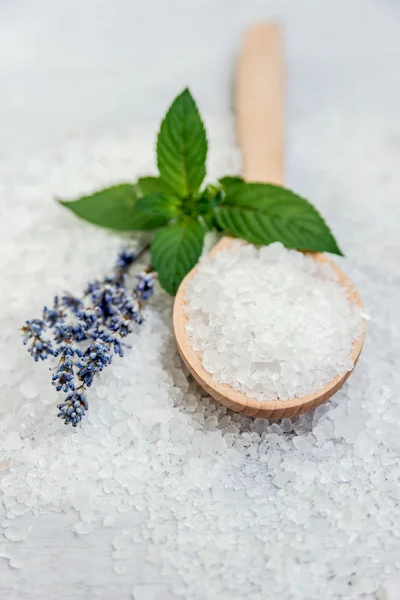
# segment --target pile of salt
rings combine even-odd
[[[215,258],[204,257],[195,275],[188,283],[186,295],[187,330],[193,349],[201,355],[203,365],[216,381],[227,384],[259,401],[291,399],[315,392],[341,374],[352,369],[353,365],[350,355],[352,344],[362,333],[361,309],[349,300],[348,291],[338,282],[336,273],[329,264],[316,262],[312,257],[293,250],[286,250],[280,242],[259,248],[237,240],[231,249],[219,252]]]

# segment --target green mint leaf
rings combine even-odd
[[[115,230],[123,231],[142,230],[152,230],[164,224],[166,220],[158,216],[153,216],[136,208],[137,196],[134,184],[123,183],[108,188],[97,191],[90,195],[84,196],[73,201],[58,200],[61,204],[73,212],[79,217],[93,224]]]
[[[175,295],[181,282],[185,276],[197,263],[203,248],[204,238],[206,231],[202,224],[196,219],[185,217],[185,218],[155,233],[151,246],[151,259],[153,268],[157,271],[160,283],[165,290],[172,295]]]
[[[146,213],[151,217],[159,218],[164,220],[163,225],[167,224],[170,220],[179,216],[181,212],[178,198],[166,196],[162,194],[150,194],[138,198],[136,205],[137,209]]]
[[[188,89],[185,89],[173,102],[161,124],[157,142],[157,163],[161,177],[172,189],[182,199],[199,190],[206,173],[207,140],[204,126],[195,102]]]
[[[287,189],[276,185],[256,183],[245,183],[241,185],[235,185],[227,188],[224,200],[215,210],[218,223],[225,232],[253,243],[262,245],[278,241],[282,242],[287,248],[312,251],[325,251],[341,255],[342,254],[329,228],[317,210],[306,200]]]
[[[238,176],[226,176],[224,177],[219,179],[219,182],[224,189],[227,190],[227,189],[232,187],[232,186],[245,183],[243,178],[242,178]]]
[[[223,231],[222,229],[219,225],[217,221],[217,217],[215,211],[211,211],[201,216],[209,232],[210,231],[216,230],[219,231]]]
[[[161,177],[147,176],[149,177],[143,177],[138,179],[137,184],[138,190],[140,195],[143,195],[161,193],[167,195],[174,195],[174,191],[170,187]]]

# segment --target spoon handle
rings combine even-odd
[[[284,177],[284,55],[282,30],[278,24],[266,22],[252,26],[246,32],[239,58],[236,81],[236,120],[238,140],[242,151],[243,175],[246,180],[272,183],[282,185]]]

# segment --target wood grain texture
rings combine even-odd
[[[283,124],[284,88],[284,62],[282,32],[278,25],[271,23],[264,23],[251,27],[246,33],[238,65],[236,88],[236,115],[238,139],[241,147],[243,163],[243,175],[247,180],[283,184],[284,130]],[[193,277],[197,269],[196,266],[183,280],[176,295],[173,313],[174,330],[178,349],[188,369],[201,386],[215,399],[235,411],[249,416],[278,419],[295,416],[315,408],[330,398],[343,384],[353,371],[349,371],[337,377],[317,392],[299,398],[263,402],[250,398],[228,385],[219,383],[203,368],[200,358],[192,348],[186,331],[185,294],[186,283]],[[346,274],[326,255],[318,253],[312,255],[316,261],[329,263],[338,275],[339,282],[348,289],[350,300],[355,304],[362,307],[361,299],[355,286]],[[364,340],[364,332],[360,338],[354,342],[351,353],[352,362],[356,365],[362,349]],[[225,249],[229,249],[233,242],[233,238],[223,237],[210,253],[210,257]]]
[[[242,171],[244,178],[250,181],[266,182],[280,184],[284,181],[284,48],[282,31],[278,25],[271,23],[260,23],[248,29],[244,37],[242,48],[238,61],[235,88],[235,102],[237,137],[242,154]]]

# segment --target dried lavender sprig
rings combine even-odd
[[[133,329],[134,324],[141,324],[143,320],[142,308],[144,303],[154,292],[154,273],[150,268],[136,275],[137,285],[131,290],[127,288],[126,280],[129,269],[149,248],[145,247],[138,253],[123,249],[118,256],[113,272],[101,281],[96,280],[88,284],[83,298],[78,298],[66,292],[61,298],[55,297],[52,309],[44,307],[43,318],[27,321],[23,328],[24,344],[29,344],[28,350],[36,362],[40,357],[43,361],[51,354],[60,358],[51,379],[57,390],[68,394],[66,401],[59,404],[59,417],[63,418],[65,423],[75,427],[81,420],[88,408],[85,390],[91,386],[95,376],[111,363],[114,353],[123,356],[125,347],[131,347],[123,340]],[[45,331],[53,337],[52,341],[42,338]]]
[[[28,351],[36,363],[39,359],[44,360],[50,355],[54,354],[51,341],[44,338],[43,333],[46,327],[45,321],[41,319],[33,319],[31,320],[27,320],[25,324],[22,328],[23,336],[23,344],[28,346]]]

